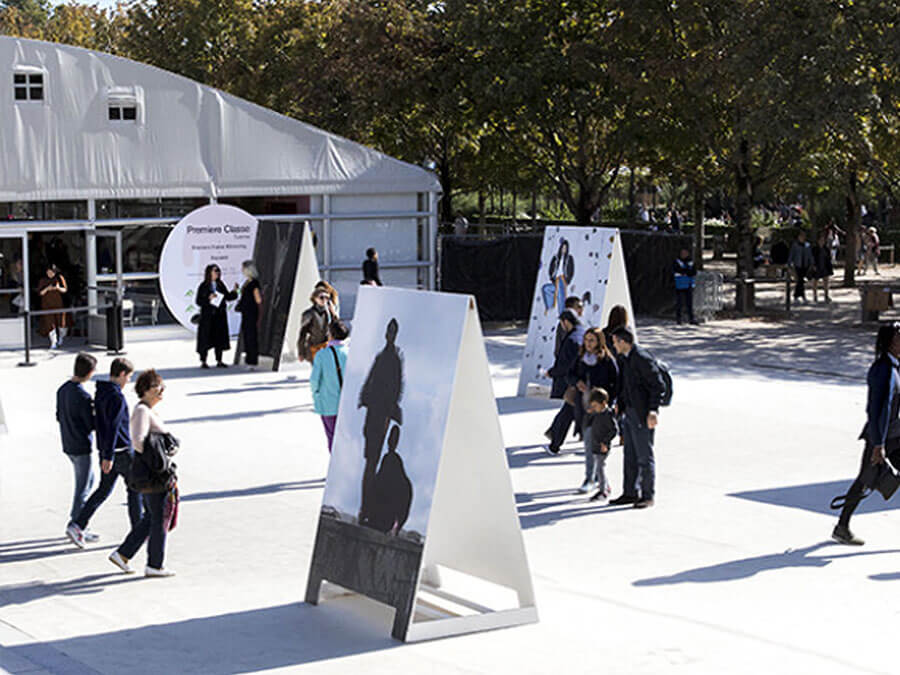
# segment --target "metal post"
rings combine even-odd
[[[18,364],[21,367],[29,367],[37,365],[30,360],[31,336],[30,311],[31,311],[30,282],[30,274],[28,240],[28,232],[22,234],[22,256],[23,268],[22,272],[23,276],[22,281],[23,295],[25,310],[23,316],[25,348],[25,361]]]
[[[427,219],[427,230],[426,234],[428,241],[428,262],[430,262],[428,284],[428,290],[435,290],[436,264],[436,258],[435,253],[438,216],[437,210],[438,206],[438,202],[435,191],[428,191],[428,209],[429,215]]]
[[[25,353],[25,361],[18,363],[18,367],[31,367],[37,365],[30,360],[31,336],[30,311],[26,310],[23,317],[24,327]]]
[[[87,298],[89,306],[95,306],[99,304],[97,290],[89,290],[97,285],[97,237],[96,232],[93,227],[85,232],[86,256],[86,269],[88,291]],[[88,219],[93,226],[96,220],[96,204],[93,199],[89,199],[87,205],[88,215]],[[93,310],[88,315],[99,315],[99,311]]]
[[[322,205],[324,217],[322,227],[322,235],[320,244],[322,247],[324,268],[325,267],[323,278],[327,281],[331,281],[332,277],[330,268],[332,264],[331,255],[331,220],[330,216],[331,208],[330,194],[324,194]]]

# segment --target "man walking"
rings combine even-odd
[[[812,252],[810,245],[806,240],[806,233],[802,230],[798,232],[797,237],[790,249],[788,263],[795,273],[796,281],[794,296],[797,300],[806,303],[805,290],[805,281],[810,270],[814,264]]]
[[[92,399],[82,385],[92,379],[96,366],[96,360],[92,355],[81,352],[76,357],[73,376],[57,390],[56,418],[59,424],[63,450],[73,465],[74,473],[74,492],[70,514],[70,519],[65,532],[69,539],[79,547],[83,547],[85,541],[95,541],[99,538],[92,533],[83,533],[74,522],[84,505],[93,483],[93,475],[91,463],[92,439],[95,422]]]
[[[70,537],[76,546],[83,547],[84,541],[83,535],[90,519],[102,503],[109,497],[120,475],[126,483],[133,459],[133,448],[130,435],[130,416],[123,390],[134,374],[134,367],[128,359],[116,358],[111,365],[109,381],[98,381],[96,386],[95,405],[95,417],[98,449],[101,461],[101,481],[73,522],[74,530]],[[142,519],[141,495],[126,487],[129,516],[132,528]]]
[[[620,327],[614,331],[612,336],[614,347],[622,357],[622,387],[618,401],[619,412],[625,411],[622,429],[624,440],[624,481],[623,494],[608,503],[612,505],[633,504],[635,508],[647,508],[654,505],[655,493],[655,475],[654,444],[655,429],[658,423],[658,411],[664,395],[665,385],[656,361],[645,349],[636,344],[633,332],[628,327]]]

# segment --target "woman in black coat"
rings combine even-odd
[[[241,314],[241,324],[240,329],[245,355],[245,363],[252,368],[258,365],[259,348],[258,335],[258,326],[262,302],[262,298],[257,268],[252,259],[242,262],[242,270],[245,276],[245,281],[242,287],[239,301],[234,309]]]
[[[200,357],[202,368],[208,368],[207,357],[209,349],[214,349],[218,367],[223,368],[227,367],[222,360],[223,352],[230,349],[229,330],[227,315],[227,302],[237,299],[237,283],[230,293],[221,279],[221,271],[218,265],[212,264],[206,267],[203,281],[199,286],[196,293],[196,301],[201,310],[197,335],[197,351]]]

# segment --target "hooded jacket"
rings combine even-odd
[[[101,459],[106,460],[112,460],[115,450],[125,448],[131,451],[132,445],[129,428],[130,418],[127,404],[124,396],[119,386],[111,381],[97,381],[94,404],[96,421],[97,444]]]

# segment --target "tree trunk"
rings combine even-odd
[[[443,162],[439,165],[438,176],[442,191],[442,195],[440,205],[440,218],[442,224],[448,225],[453,222],[452,193],[452,184],[451,173],[447,163]]]
[[[858,175],[855,167],[851,167],[848,172],[848,179],[846,187],[847,229],[846,236],[843,287],[850,288],[855,287],[855,277],[857,257],[858,240],[861,223],[861,214]]]
[[[537,193],[533,190],[531,193],[531,205],[532,215],[531,219],[534,223],[537,219]]]
[[[511,210],[512,219],[515,224],[517,216],[517,192],[513,189],[511,196],[512,207]]]
[[[504,191],[502,187],[499,190],[499,212],[502,217],[506,215],[504,207]]]
[[[484,226],[485,222],[485,196],[484,191],[478,191],[478,196],[479,224]]]
[[[704,222],[704,198],[702,193],[699,188],[695,187],[693,191],[693,197],[692,204],[694,228],[694,242],[695,254],[694,258],[696,270],[703,270],[703,258],[705,227]]]
[[[634,174],[634,169],[629,166],[628,200],[628,214],[629,224],[631,224],[635,221],[636,217],[635,179]]]
[[[747,312],[755,310],[755,300],[752,287],[742,283],[753,275],[752,257],[753,241],[753,234],[750,223],[753,194],[753,184],[750,172],[749,144],[745,141],[741,141],[739,155],[735,170],[736,203],[735,232],[737,239],[737,307]]]

